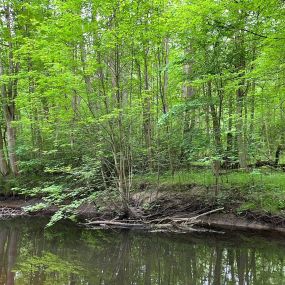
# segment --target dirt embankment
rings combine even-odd
[[[135,200],[140,200],[139,205],[147,205],[145,212],[149,214],[152,217],[162,218],[169,217],[197,217],[195,220],[195,225],[212,229],[243,230],[252,231],[265,231],[285,234],[285,217],[280,215],[273,215],[263,212],[251,212],[249,211],[238,214],[237,210],[238,205],[234,203],[225,205],[218,203],[214,200],[212,201],[206,200],[201,196],[189,195],[189,193],[185,192],[173,194],[174,193],[158,193],[153,192],[148,194],[145,193],[141,194],[139,193],[135,195]],[[214,209],[220,210],[215,213]],[[210,214],[203,215],[203,213],[208,213]]]
[[[148,228],[148,226],[155,223],[157,229],[166,229],[170,226],[178,230],[184,229],[189,226],[196,228],[199,227],[216,230],[240,230],[266,232],[281,234],[285,236],[285,217],[275,215],[275,216],[263,213],[256,213],[248,212],[238,216],[234,205],[229,205],[226,207],[204,200],[198,197],[194,197],[186,193],[178,193],[142,191],[133,195],[130,210],[130,216],[128,217],[119,214],[112,207],[108,208],[103,211],[98,211],[98,206],[94,203],[87,203],[80,206],[76,212],[81,221],[86,221],[96,227],[117,225],[123,227],[130,225],[139,228]],[[16,216],[27,215],[22,211],[23,207],[34,205],[40,202],[40,199],[24,199],[18,197],[14,198],[0,199],[0,218],[7,218]],[[47,209],[39,211],[31,215],[52,216],[58,209],[58,207],[52,206]]]

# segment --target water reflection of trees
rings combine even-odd
[[[278,245],[274,242],[269,243],[261,239],[255,240],[250,239],[245,241],[238,239],[228,241],[213,237],[199,238],[193,236],[173,237],[157,234],[144,234],[85,231],[72,227],[60,228],[45,231],[40,227],[20,226],[16,224],[0,226],[0,285],[47,285],[51,284],[64,285],[126,285],[130,284],[145,285],[173,285],[183,284],[196,285],[204,284],[218,285],[222,284],[255,285],[285,284],[284,275],[285,268],[283,258],[285,251],[284,246]]]
[[[0,285],[14,285],[15,283],[15,272],[13,272],[13,268],[15,264],[17,256],[18,243],[19,239],[19,232],[17,228],[9,228],[3,227],[5,228],[1,228],[0,235]]]

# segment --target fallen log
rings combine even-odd
[[[104,221],[91,221],[87,223],[84,223],[84,225],[89,226],[97,226],[104,227],[109,226],[113,227],[128,228],[138,228],[145,227],[145,224],[141,223],[133,223],[125,221],[107,221],[102,220]]]
[[[160,219],[156,219],[147,221],[146,223],[157,223],[155,222],[161,223],[166,221],[179,222],[195,221],[197,219],[203,216],[204,216],[220,211],[224,210],[223,206],[222,208],[220,208],[205,212],[196,216],[190,217],[178,217],[180,218],[170,217],[168,216]]]
[[[224,207],[223,207],[209,211],[206,212],[198,215],[191,218],[189,219],[195,219],[195,220],[203,216],[204,216],[217,212],[224,210]]]
[[[113,228],[128,228],[143,229],[155,231],[154,230],[180,231],[186,232],[187,231],[192,231],[195,224],[198,218],[223,210],[225,208],[219,208],[191,217],[166,217],[159,219],[151,220],[147,221],[143,220],[139,221],[131,220],[110,220],[90,221],[83,224],[85,226],[99,228],[104,228],[108,227]]]

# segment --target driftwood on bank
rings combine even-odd
[[[84,224],[84,225],[89,226],[99,226],[104,227],[108,226],[119,227],[125,228],[124,227],[128,228],[133,227],[139,227],[143,226],[143,223],[134,223],[127,220],[116,221],[112,220],[108,221],[109,220],[103,220],[101,221],[92,221],[85,223]]]
[[[0,220],[8,219],[9,218],[13,217],[17,217],[26,215],[26,213],[21,209],[6,207],[1,207],[0,210]]]
[[[166,217],[149,220],[113,220],[89,221],[83,224],[84,225],[93,228],[117,228],[138,229],[142,229],[154,231],[179,231],[185,232],[194,230],[193,227],[197,222],[199,218],[217,212],[221,211],[225,208],[220,208],[211,210],[195,216],[191,217]]]

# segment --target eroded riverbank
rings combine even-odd
[[[130,207],[131,217],[120,215],[111,207],[100,211],[95,203],[84,203],[76,210],[77,222],[82,224],[86,223],[88,227],[103,228],[137,228],[148,230],[152,229],[164,231],[168,231],[186,229],[178,226],[181,224],[185,226],[185,221],[188,221],[189,228],[199,229],[220,230],[238,230],[281,234],[285,236],[285,220],[282,216],[253,213],[243,213],[243,215],[237,215],[235,207],[220,207],[216,204],[210,204],[194,198],[184,193],[173,194],[167,193],[160,194],[154,193],[136,193],[132,198],[132,202]],[[59,206],[50,206],[45,209],[28,213],[22,210],[28,206],[32,206],[42,202],[41,199],[24,199],[20,197],[11,197],[0,200],[0,217],[5,219],[24,215],[35,216],[44,216],[51,217],[59,210]],[[152,228],[150,225],[154,221],[157,226]],[[173,224],[178,222],[177,226]]]

